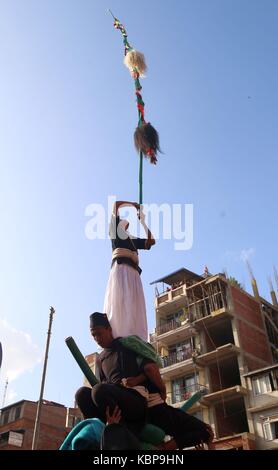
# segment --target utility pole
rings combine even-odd
[[[1,367],[2,363],[3,355],[2,345],[0,341],[0,370],[1,372]]]
[[[39,434],[41,413],[43,398],[44,389],[46,373],[48,357],[49,346],[50,342],[51,333],[53,318],[55,311],[53,307],[50,307],[49,324],[47,335],[47,339],[45,353],[43,371],[42,375],[40,395],[37,407],[37,410],[34,430],[33,437],[32,446],[32,450],[36,450],[37,448]]]
[[[2,407],[3,409],[5,404],[7,392],[8,386],[8,379],[7,377],[5,384],[4,392],[3,397]]]

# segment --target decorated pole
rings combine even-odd
[[[140,151],[139,162],[139,204],[141,205],[143,202],[143,155],[142,151]]]
[[[139,204],[143,204],[143,156],[149,159],[152,164],[157,164],[157,153],[160,152],[159,141],[159,136],[156,130],[150,123],[145,121],[145,105],[141,93],[142,87],[140,81],[140,77],[144,77],[147,68],[144,55],[140,52],[135,50],[129,43],[127,37],[127,33],[124,27],[111,11],[110,9],[109,11],[114,19],[114,27],[120,30],[123,37],[124,49],[124,63],[129,70],[134,81],[136,98],[138,113],[138,124],[134,134],[134,140],[135,146],[139,154]]]

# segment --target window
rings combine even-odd
[[[173,320],[177,321],[178,323],[180,320],[180,318],[185,316],[184,309],[180,309],[180,310],[176,312],[169,315],[167,315],[166,320],[168,322],[172,321]]]
[[[2,424],[6,424],[14,421],[18,419],[20,419],[21,413],[21,406],[17,406],[19,407],[15,407],[11,408],[5,412],[3,414],[2,420]]]
[[[183,381],[182,377],[181,379],[176,379],[172,381],[172,404],[177,403],[182,401],[183,382]]]
[[[5,432],[5,433],[0,434],[0,446],[2,445],[6,445],[8,441],[9,437],[9,432]]]
[[[277,439],[278,439],[278,421],[267,421],[263,423],[263,428],[264,436],[265,440],[270,441]]]
[[[5,411],[2,416],[2,425],[4,425],[8,423],[9,421],[9,410],[7,411]]]
[[[20,419],[21,413],[21,407],[16,407],[15,409],[14,420]]]
[[[187,342],[177,344],[171,348],[169,350],[169,354],[173,353],[176,354],[178,362],[180,362],[187,359],[191,357],[192,353],[192,346],[191,341],[185,341]]]
[[[255,397],[256,396],[261,395],[265,393],[270,392],[273,390],[273,386],[272,381],[270,374],[264,374],[266,375],[259,376],[252,379],[252,384]]]
[[[4,446],[8,444],[19,447],[22,447],[24,435],[25,430],[19,429],[21,430],[10,431],[0,434],[0,447]]]
[[[66,424],[67,427],[72,428],[76,425],[81,421],[81,418],[77,416],[70,414],[68,416],[68,420]]]
[[[195,377],[195,375],[179,378],[172,381],[172,402],[173,404],[187,400],[190,396],[198,390],[198,376],[197,373]]]
[[[191,394],[195,392],[196,388],[196,377],[194,376],[189,376],[191,377],[186,377],[184,383],[185,381],[185,391],[189,394]]]

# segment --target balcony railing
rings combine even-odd
[[[201,391],[202,395],[203,396],[208,394],[209,392],[208,388],[201,384],[197,383],[196,383],[189,386],[183,387],[175,387],[172,393],[172,404],[173,404],[188,400],[193,394],[199,391]]]
[[[155,293],[156,297],[159,297],[171,291],[175,291],[184,285],[186,284],[182,281],[170,287],[169,286],[164,288],[160,293],[158,290],[157,288]]]
[[[164,368],[184,361],[191,358],[192,356],[193,350],[190,348],[188,348],[183,350],[171,353],[167,356],[162,357],[162,363]]]
[[[153,342],[156,340],[157,336],[158,336],[162,335],[171,331],[174,331],[182,326],[186,326],[189,327],[190,325],[189,320],[187,317],[186,319],[181,321],[177,319],[176,320],[172,320],[159,326],[155,328],[155,332],[151,334],[150,335],[150,341]],[[188,333],[193,334],[195,333],[195,329],[191,326],[190,330],[188,330]]]
[[[181,322],[177,320],[172,320],[168,322],[157,327],[156,327],[155,331],[156,335],[160,335],[176,329],[180,327],[181,326]]]
[[[172,320],[168,322],[157,327],[156,327],[155,331],[156,335],[160,335],[176,329],[180,327],[184,322],[185,321],[174,320]]]
[[[186,286],[187,285],[183,284],[179,286],[172,289],[169,289],[161,293],[157,294],[156,295],[156,306],[159,307],[163,306],[166,303],[171,303],[174,301],[178,302],[186,296]]]

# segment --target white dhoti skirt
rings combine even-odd
[[[111,269],[105,294],[104,307],[103,312],[107,314],[112,330],[114,338],[121,336],[124,337],[131,335],[137,335],[145,341],[148,341],[148,335],[145,300],[141,279],[139,274],[136,269],[128,265],[115,262]]]

